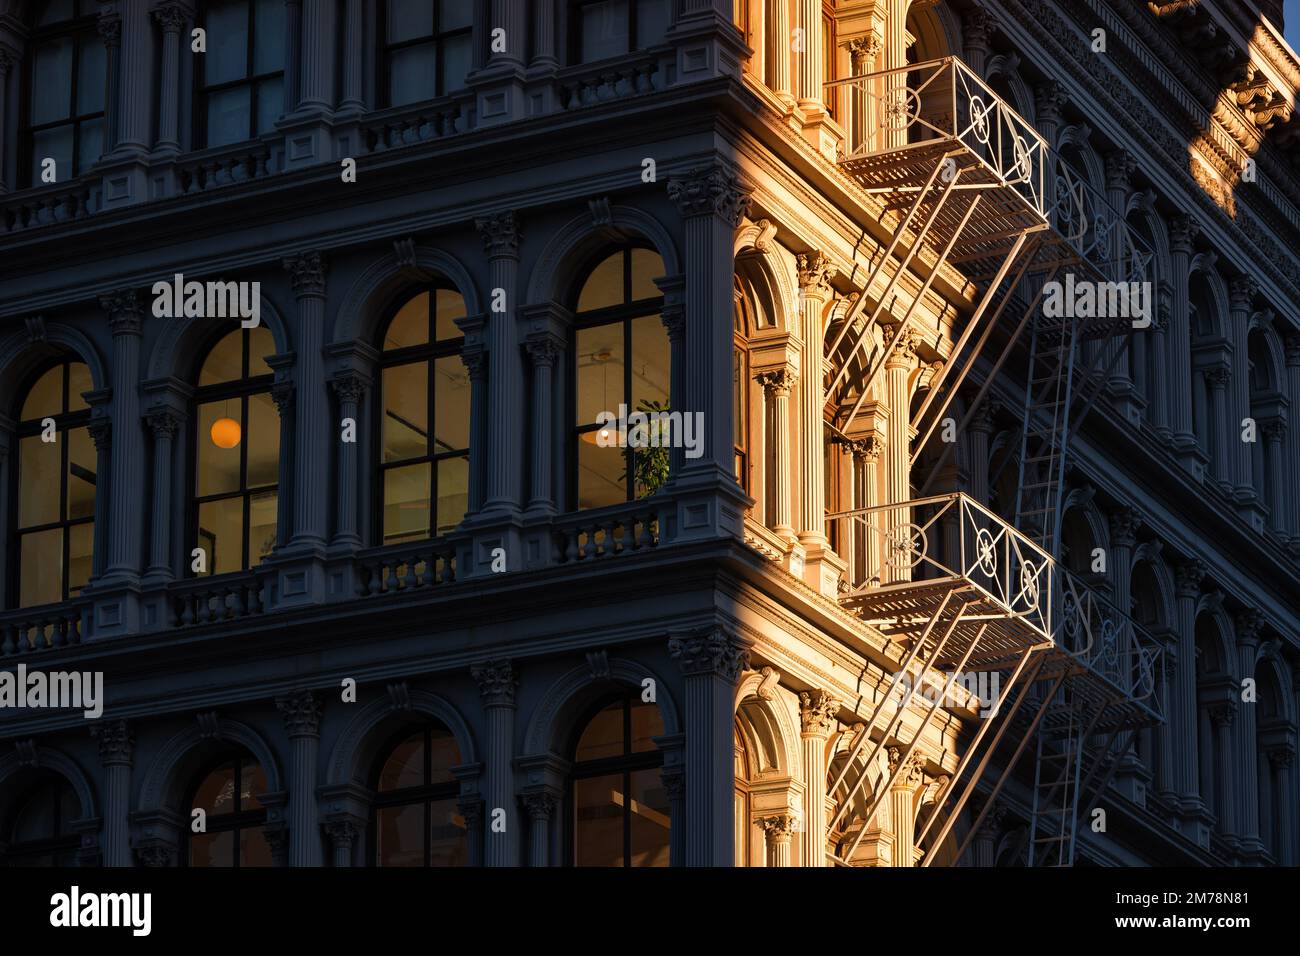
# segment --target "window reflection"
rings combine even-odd
[[[189,834],[188,865],[196,867],[230,867],[271,866],[273,861],[265,830],[266,812],[259,798],[268,789],[265,772],[259,763],[243,754],[222,759],[217,765],[202,775],[192,791],[188,812],[199,808],[204,811],[204,832]]]
[[[377,866],[459,866],[468,864],[468,827],[458,804],[459,784],[452,770],[461,763],[460,750],[451,732],[440,723],[431,722],[423,726],[403,733],[388,749],[379,764],[375,786],[377,793],[373,815],[373,851]]]

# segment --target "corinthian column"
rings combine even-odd
[[[910,500],[910,400],[909,377],[917,362],[916,351],[920,343],[919,336],[910,329],[905,331],[885,361],[885,387],[888,410],[887,436],[886,501],[892,505],[901,505]],[[891,565],[885,570],[890,581],[911,580],[911,561],[917,556],[903,548],[913,543],[906,527],[911,521],[910,508],[903,506],[890,509],[885,558]]]
[[[734,866],[734,694],[739,675],[749,664],[749,643],[715,625],[669,641],[669,649],[685,676],[686,780],[686,866]]]
[[[801,366],[799,399],[801,510],[798,528],[800,542],[805,552],[804,582],[825,594],[835,594],[839,570],[831,552],[825,530],[825,427],[823,414],[825,377],[824,354],[826,307],[833,293],[830,283],[836,271],[828,256],[819,251],[797,256],[803,348]]]
[[[788,367],[760,373],[756,378],[764,390],[769,420],[766,433],[771,437],[773,456],[769,495],[771,505],[768,526],[787,542],[795,540],[791,510],[791,484],[792,480],[790,442],[791,421],[789,396],[797,381],[797,377],[793,370]]]
[[[324,545],[327,531],[328,471],[322,466],[328,459],[330,427],[322,350],[325,320],[326,262],[321,252],[309,251],[285,258],[282,263],[290,275],[297,300],[297,320],[295,342],[295,379],[296,389],[293,508],[294,519],[290,547],[313,551]]]
[[[915,813],[916,791],[925,783],[919,755],[913,754],[908,757],[906,766],[895,778],[889,794],[894,840],[894,865],[900,867],[913,867],[914,861]],[[899,748],[890,748],[888,752],[890,775],[895,774],[901,754]]]
[[[1174,445],[1185,466],[1192,467],[1196,440],[1192,424],[1192,371],[1189,286],[1190,258],[1200,226],[1191,216],[1179,214],[1171,220],[1169,226],[1171,253],[1171,281],[1173,297],[1170,335],[1167,339],[1170,377],[1171,423]]]
[[[110,487],[118,492],[110,496],[110,520],[107,539],[109,548],[107,567],[105,573],[106,583],[128,583],[137,580],[140,572],[141,532],[143,525],[143,496],[125,492],[140,483],[139,469],[144,458],[139,406],[139,358],[143,317],[135,290],[123,290],[101,297],[101,305],[108,314],[113,338],[113,418],[119,425],[112,450]]]
[[[180,150],[178,129],[179,113],[180,77],[179,73],[181,36],[184,32],[189,16],[185,6],[178,2],[168,2],[157,7],[153,12],[162,32],[162,65],[159,77],[158,136],[157,148],[161,150]]]
[[[471,673],[480,688],[487,724],[487,779],[486,866],[501,867],[519,865],[518,817],[513,784],[513,747],[516,677],[510,660],[482,662],[472,666]]]
[[[284,720],[290,743],[289,824],[289,865],[297,867],[318,867],[322,865],[320,835],[317,824],[317,756],[319,745],[320,703],[311,691],[301,691],[276,699],[276,705]]]
[[[130,842],[130,780],[133,757],[133,735],[126,721],[119,720],[105,722],[92,727],[92,734],[98,738],[100,759],[105,769],[104,820],[102,835],[102,864],[111,867],[128,867],[132,865]]]
[[[515,319],[520,234],[514,212],[507,212],[496,216],[475,220],[489,260],[492,301],[503,303],[500,311],[495,310],[489,319],[488,348],[490,371],[488,378],[491,451],[488,460],[488,483],[485,510],[512,513],[519,510],[522,442],[520,409],[523,401],[521,385],[524,379]]]
[[[358,530],[358,464],[357,441],[345,442],[339,442],[336,484],[337,505],[334,542],[343,546],[360,547],[362,542]],[[340,422],[350,419],[360,431],[360,408],[370,380],[358,371],[349,369],[340,372],[329,381],[338,401]]]
[[[788,814],[779,814],[763,818],[760,822],[766,837],[766,867],[791,867],[791,845],[794,828],[794,818]]]
[[[1240,718],[1235,725],[1237,766],[1235,774],[1239,825],[1236,831],[1242,842],[1242,851],[1245,855],[1258,857],[1262,852],[1259,837],[1258,792],[1258,751],[1256,709],[1252,704],[1240,707]],[[1254,679],[1260,642],[1260,632],[1263,622],[1262,616],[1256,609],[1246,609],[1236,616],[1236,643],[1239,677]]]
[[[1234,364],[1239,371],[1232,379],[1233,386],[1226,416],[1230,443],[1222,449],[1230,465],[1229,478],[1235,499],[1239,504],[1253,501],[1255,494],[1251,473],[1251,445],[1241,440],[1242,419],[1251,416],[1248,340],[1252,303],[1257,293],[1256,283],[1246,275],[1232,279],[1230,286],[1229,306],[1230,332]]]
[[[1207,573],[1207,566],[1199,560],[1189,560],[1176,567],[1176,601],[1178,641],[1177,668],[1169,714],[1174,730],[1171,736],[1177,745],[1174,757],[1176,783],[1173,789],[1177,792],[1184,811],[1190,813],[1198,811],[1204,804],[1200,794],[1197,745],[1198,735],[1198,716],[1196,674],[1195,622],[1201,582]]]
[[[0,158],[9,156],[6,120],[6,109],[8,93],[8,78],[17,59],[5,48],[0,46]],[[6,184],[6,159],[0,159],[0,196],[9,191]]]
[[[1300,333],[1290,333],[1285,338],[1285,355],[1290,408],[1300,410]],[[1289,491],[1290,509],[1290,549],[1293,554],[1300,554],[1300,491],[1293,487]],[[1293,463],[1300,462],[1300,422],[1289,429],[1288,460]]]
[[[807,867],[825,867],[827,843],[826,797],[827,782],[826,761],[826,745],[830,734],[836,727],[836,715],[841,703],[823,690],[800,692],[801,740],[803,763],[805,769],[803,865]]]
[[[172,474],[174,441],[182,423],[182,414],[171,407],[160,406],[151,409],[146,417],[153,439],[153,470],[150,560],[146,575],[162,581],[170,580],[173,576],[171,557]]]

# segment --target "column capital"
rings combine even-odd
[[[144,416],[147,424],[155,440],[162,438],[174,439],[183,421],[183,416],[181,412],[169,406],[157,406],[149,408]]]
[[[1280,416],[1275,416],[1260,422],[1260,431],[1269,442],[1280,442],[1284,440],[1287,428],[1287,423],[1285,419]]]
[[[326,257],[320,251],[310,250],[282,258],[282,265],[289,274],[296,298],[324,297],[328,265]]]
[[[558,802],[556,795],[550,789],[543,788],[526,791],[522,796],[522,800],[530,818],[536,820],[550,820],[554,815]]]
[[[286,379],[274,383],[271,388],[271,396],[279,414],[283,418],[292,409],[294,400],[294,384],[292,380]]]
[[[786,813],[782,814],[776,814],[760,818],[758,822],[765,832],[769,840],[774,843],[780,843],[789,842],[794,832],[796,822],[793,814]]]
[[[795,386],[798,378],[797,374],[790,366],[762,371],[754,376],[756,382],[764,389],[767,394],[774,396],[788,396]]]
[[[1206,368],[1203,373],[1206,382],[1213,390],[1226,390],[1232,378],[1231,367],[1226,364]]]
[[[115,14],[101,14],[96,23],[97,30],[106,47],[116,47],[121,45],[121,18]]]
[[[103,766],[131,766],[133,761],[134,736],[130,725],[124,720],[113,720],[92,725],[90,734],[97,739],[100,759]]]
[[[0,82],[3,82],[7,77],[12,67],[17,61],[17,57],[4,47],[0,46]]]
[[[1284,335],[1285,363],[1290,368],[1300,367],[1300,332],[1291,332]]]
[[[1108,152],[1105,157],[1106,185],[1108,189],[1128,191],[1131,186],[1131,177],[1136,168],[1136,160],[1128,150],[1120,148]]]
[[[879,461],[885,450],[885,442],[882,436],[873,433],[862,438],[850,440],[845,443],[846,450],[856,458],[869,465],[873,465]]]
[[[964,9],[961,15],[962,30],[964,47],[989,50],[990,39],[996,24],[995,20],[984,7],[976,6]]]
[[[1205,562],[1199,559],[1192,558],[1179,563],[1176,567],[1176,594],[1185,597],[1195,597],[1199,595],[1202,580],[1208,575],[1208,567]]]
[[[517,218],[512,210],[497,215],[475,219],[475,225],[483,242],[485,253],[490,258],[517,258],[520,233]]]
[[[471,675],[479,686],[481,695],[487,706],[514,706],[517,683],[517,676],[509,659],[482,661],[471,666]]]
[[[283,719],[290,738],[318,736],[321,712],[320,702],[313,692],[305,690],[276,698],[275,704]]]
[[[910,369],[916,366],[919,359],[919,350],[923,342],[922,336],[912,328],[907,328],[901,334],[885,361],[885,369]]]
[[[1110,513],[1109,518],[1112,543],[1117,546],[1131,548],[1136,544],[1136,534],[1142,525],[1142,520],[1138,510],[1128,507],[1123,507]]]
[[[1251,311],[1253,301],[1258,293],[1258,284],[1251,276],[1243,274],[1230,279],[1229,290],[1230,310],[1235,311],[1247,312]]]
[[[89,434],[95,447],[98,452],[108,453],[111,449],[112,427],[111,419],[106,415],[93,416],[87,428]]]
[[[800,692],[801,736],[827,738],[836,725],[836,718],[841,702],[823,689]]]
[[[120,289],[100,296],[100,306],[109,316],[109,323],[113,336],[128,335],[138,336],[142,333],[143,315],[136,290],[132,289]]]
[[[364,831],[363,825],[351,816],[327,821],[322,825],[335,849],[350,849],[358,838]]]
[[[992,433],[994,424],[994,417],[1000,409],[1000,403],[985,398],[976,407],[970,426],[971,430],[987,433]]]
[[[672,637],[669,642],[670,656],[676,661],[687,676],[718,676],[735,685],[742,671],[748,668],[750,656],[750,643],[716,625],[699,630],[687,635]]]
[[[153,10],[153,15],[165,34],[177,34],[182,32],[190,17],[190,12],[184,4],[175,0],[166,0]]]
[[[1267,757],[1275,770],[1282,771],[1289,769],[1296,755],[1296,749],[1294,745],[1288,742],[1275,745],[1265,751]]]
[[[1061,112],[1067,100],[1065,88],[1058,82],[1054,80],[1049,80],[1038,85],[1035,90],[1035,99],[1036,115],[1040,124],[1056,125],[1061,121]]]
[[[479,381],[485,378],[487,369],[487,350],[480,346],[468,346],[461,351],[460,356],[472,381]]]
[[[342,369],[329,379],[329,384],[341,403],[358,403],[371,383],[370,378],[359,371],[354,369]]]
[[[671,177],[667,185],[668,196],[677,206],[682,216],[687,218],[708,215],[716,215],[733,228],[737,228],[748,212],[750,202],[749,193],[742,186],[734,174],[720,166],[693,169],[684,175]]]
[[[1239,647],[1257,648],[1260,642],[1260,632],[1264,623],[1263,615],[1256,609],[1252,608],[1246,608],[1237,614],[1235,622],[1236,626],[1236,641]]]
[[[525,346],[534,368],[553,368],[563,349],[563,341],[549,331],[544,332],[531,333],[526,337]]]
[[[1188,255],[1192,252],[1195,241],[1201,231],[1199,223],[1191,214],[1179,213],[1172,217],[1168,222],[1171,252]]]
[[[1217,729],[1231,728],[1237,714],[1238,706],[1234,700],[1228,700],[1212,706],[1208,708],[1208,713],[1212,722]]]
[[[913,752],[907,758],[893,785],[893,789],[915,789],[924,783],[923,758],[919,752]],[[895,774],[898,770],[903,753],[903,749],[898,747],[889,747],[887,753],[889,770],[891,775]]]
[[[825,297],[831,293],[830,280],[834,278],[837,271],[828,255],[818,249],[810,252],[797,254],[798,282],[802,295]]]
[[[686,785],[684,769],[680,765],[675,767],[665,767],[662,773],[662,784],[667,798],[671,801],[681,800],[685,797]]]

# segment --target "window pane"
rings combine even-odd
[[[241,415],[239,398],[202,404],[198,407],[196,444],[198,451],[196,491],[200,497],[236,491],[240,486],[240,446],[244,439],[240,422]],[[237,443],[231,448],[220,447],[213,439],[213,425],[222,420],[222,427],[217,430],[224,443],[236,438]]]
[[[201,369],[198,383],[199,387],[237,380],[242,377],[242,332],[237,330],[228,334],[217,343],[208,354]]]
[[[576,866],[622,866],[624,861],[623,846],[623,780],[622,773],[600,777],[575,780],[574,785],[574,837],[575,861]]]
[[[634,771],[630,775],[630,790],[628,808],[631,815],[631,866],[668,866],[669,860],[670,807],[662,784],[662,771],[658,768]]]
[[[623,276],[624,253],[620,251],[610,256],[596,266],[586,281],[579,296],[577,310],[583,312],[624,303]]]
[[[631,300],[638,300],[658,297],[663,294],[653,280],[664,276],[664,268],[661,257],[655,252],[647,249],[634,248],[630,251],[631,267]]]
[[[450,769],[461,764],[460,752],[454,737],[448,729],[435,726],[430,729],[431,752],[430,757],[430,784],[452,783],[456,780]]]
[[[80,139],[78,145],[77,167],[75,172],[81,173],[100,160],[103,153],[103,119],[94,119],[80,123]]]
[[[191,848],[190,865],[196,867],[214,868],[219,867],[232,867],[234,863],[234,831],[224,831],[215,833],[191,834]]]
[[[93,550],[94,528],[93,522],[85,522],[70,526],[68,531],[69,539],[69,578],[68,585],[70,595],[77,595],[88,581],[93,571]]]
[[[233,762],[214,769],[200,784],[194,797],[193,808],[203,808],[208,815],[232,814],[236,809],[234,794],[234,778],[235,768]]]
[[[278,78],[263,81],[257,84],[256,96],[257,118],[255,133],[260,134],[272,131],[276,122],[283,113],[283,80]]]
[[[637,408],[643,400],[667,405],[669,396],[670,382],[671,351],[669,339],[660,317],[654,315],[632,319],[632,407]]]
[[[74,41],[70,36],[43,41],[34,52],[31,115],[31,125],[40,125],[69,117],[72,103],[72,76]]]
[[[589,62],[626,53],[629,27],[627,0],[605,0],[601,2],[589,4],[582,7],[581,33],[582,37],[581,54],[583,62]]]
[[[430,472],[430,465],[426,463],[387,469],[384,473],[384,514],[383,527],[385,544],[414,540],[423,540],[429,538]]]
[[[281,70],[283,66],[285,45],[284,34],[284,21],[285,3],[281,0],[257,0],[254,10],[254,73],[258,75]]]
[[[75,428],[64,433],[64,439],[68,442],[67,517],[71,519],[93,516],[96,485],[97,456],[87,428]]]
[[[391,867],[424,865],[424,803],[412,805],[379,809],[376,814],[377,865]]]
[[[26,842],[56,837],[55,826],[55,794],[51,785],[41,785],[28,800],[16,816],[12,831],[12,841],[17,842]]]
[[[575,751],[574,762],[581,762],[623,755],[624,751],[624,734],[623,729],[624,701],[620,699],[610,703],[593,717],[583,731]]]
[[[664,42],[671,20],[671,0],[637,0],[637,32],[636,45],[639,50]]]
[[[94,386],[87,366],[80,362],[69,363],[68,411],[75,411],[90,408],[83,397],[83,393],[93,390]]]
[[[267,783],[265,774],[260,764],[252,761],[245,760],[241,763],[240,810],[245,811],[263,807],[258,797],[267,791]]]
[[[578,508],[585,509],[602,507],[627,501],[627,489],[625,476],[626,464],[625,450],[617,447],[602,448],[583,439],[578,439]]]
[[[453,798],[429,802],[431,845],[430,866],[463,866],[466,861],[467,833],[465,822],[459,811],[456,800]]]
[[[63,407],[63,366],[55,366],[40,376],[26,396],[20,415],[22,422],[31,421],[60,414]]]
[[[104,44],[96,36],[88,36],[83,39],[78,52],[79,56],[76,111],[78,115],[102,112],[104,108],[105,89],[106,83],[105,50]]]
[[[439,0],[439,17],[438,21],[439,29],[444,32],[460,28],[471,27],[472,21],[473,5],[462,0]]]
[[[225,91],[208,94],[207,125],[207,146],[219,146],[243,141],[249,139],[249,99],[250,93],[248,87],[239,87]]]
[[[249,341],[249,368],[248,373],[250,377],[272,374],[272,370],[266,362],[266,357],[276,355],[276,347],[272,333],[264,324],[246,331]]]
[[[464,300],[460,293],[454,290],[440,289],[436,291],[435,337],[439,342],[464,337],[461,329],[455,324],[455,320],[462,318],[466,315]]]
[[[241,828],[239,832],[240,841],[239,860],[241,867],[269,867],[273,865],[270,847],[265,836],[265,828],[261,827],[254,828]]]
[[[638,699],[632,703],[630,719],[631,725],[631,752],[645,752],[657,750],[657,746],[651,738],[663,735],[664,729],[662,717],[656,703],[643,703]]]
[[[267,558],[275,547],[277,528],[278,498],[277,492],[264,492],[250,496],[250,517],[249,566],[255,566]]]
[[[582,425],[595,423],[598,412],[605,411],[617,415],[620,403],[624,402],[624,347],[622,322],[578,330],[576,337],[577,391],[575,424]]]
[[[46,0],[37,6],[38,13],[35,25],[41,26],[53,24],[73,19],[74,15],[74,0]]]
[[[20,529],[60,520],[60,471],[61,465],[60,442],[66,441],[65,435],[57,433],[57,442],[44,442],[39,434],[21,438],[19,453],[19,510],[18,525]]]
[[[62,601],[62,531],[57,529],[21,536],[19,576],[20,580],[20,606],[27,607]]]
[[[427,0],[388,0],[387,36],[390,44],[419,37],[430,36],[433,31],[433,4]],[[464,5],[462,0],[457,0],[457,4]]]
[[[468,509],[468,460],[465,456],[440,460],[437,464],[437,535],[449,534],[463,520]]]
[[[63,126],[33,134],[33,148],[31,181],[32,185],[42,185],[42,161],[50,157],[55,160],[55,182],[65,182],[72,176],[73,130],[70,126]]]
[[[234,2],[208,5],[204,24],[207,36],[207,52],[203,55],[204,79],[206,84],[211,85],[245,78],[247,74],[247,33],[248,25],[247,4],[241,0]]]
[[[379,792],[385,792],[414,787],[422,786],[424,781],[424,762],[425,758],[424,731],[420,730],[414,733],[395,748],[381,769],[378,786]]]
[[[444,94],[464,87],[467,76],[471,68],[471,37],[469,33],[459,36],[447,38],[442,45],[442,63],[441,90]]]
[[[208,574],[220,574],[241,570],[243,565],[243,498],[233,497],[204,503],[199,506],[198,546],[206,549]]]
[[[385,368],[382,375],[384,416],[382,425],[383,461],[387,462],[422,457],[428,453],[428,410],[427,406],[428,362],[417,362],[409,364]]]
[[[247,486],[251,488],[277,484],[278,478],[280,420],[275,406],[269,393],[265,392],[248,396],[248,429]]]
[[[428,343],[428,307],[429,293],[422,292],[409,299],[399,310],[390,323],[386,331],[383,346],[384,350],[398,349]]]
[[[394,51],[389,56],[390,105],[397,106],[432,99],[436,96],[436,80],[437,58],[432,44],[421,44],[416,46]]]
[[[458,355],[435,359],[435,425],[433,453],[462,450],[469,447],[470,409],[470,385],[468,371]]]

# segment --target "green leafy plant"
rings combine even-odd
[[[651,439],[649,447],[637,447],[632,449],[633,475],[638,491],[638,499],[655,495],[668,479],[670,456],[669,449],[665,445],[667,425],[656,416],[669,411],[669,404],[642,399],[636,406],[636,410],[649,416],[648,433]],[[626,468],[622,477],[626,481]]]

